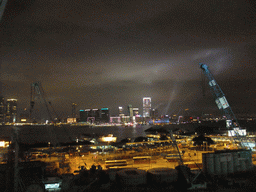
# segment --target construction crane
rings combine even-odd
[[[49,106],[51,107],[54,114],[60,122],[60,118],[57,114],[54,108],[53,107],[51,102],[47,102],[46,99],[45,93],[43,88],[41,84],[42,83],[36,82],[31,84],[31,90],[30,107],[30,119],[32,119],[32,114],[35,103],[35,99],[38,97],[41,97],[44,103],[48,114],[51,122],[52,120],[53,122],[52,114],[50,109]]]
[[[8,0],[4,0],[0,1],[0,21],[2,17],[3,16],[6,5]]]
[[[242,141],[245,139],[238,136],[240,136],[238,130],[241,129],[235,116],[229,104],[228,103],[226,98],[223,92],[220,87],[215,80],[213,76],[210,72],[207,65],[203,64],[204,63],[199,63],[200,67],[207,78],[208,78],[209,82],[208,82],[214,97],[216,103],[219,109],[221,110],[228,120],[232,120],[231,121],[228,127],[233,128],[236,137],[240,142],[240,146],[243,147]],[[169,131],[170,137],[171,135],[172,142],[176,148],[176,150],[179,154],[179,158],[180,170],[183,175],[185,179],[186,183],[187,186],[191,186],[193,189],[193,184],[194,182],[197,178],[199,174],[198,174],[193,178],[191,178],[185,168],[181,154],[175,138],[173,136],[172,131]]]
[[[200,67],[203,71],[208,80],[208,83],[210,87],[212,93],[219,110],[221,110],[224,116],[226,116],[227,122],[227,128],[231,129],[232,130],[233,129],[234,136],[240,140],[240,145],[243,147],[242,145],[241,136],[245,136],[245,133],[243,134],[242,130],[238,122],[236,117],[231,108],[223,92],[220,87],[217,83],[210,71],[209,72],[208,66],[202,63],[199,63]]]
[[[179,159],[179,164],[178,168],[183,176],[185,182],[183,183],[185,188],[189,189],[193,189],[194,185],[195,187],[195,182],[198,177],[201,173],[202,170],[200,170],[200,172],[195,175],[194,176],[190,174],[190,170],[184,165],[184,162],[176,140],[174,136],[173,137],[173,132],[171,130],[167,130],[169,133],[170,137],[172,141],[172,143],[176,149],[176,154],[177,152],[179,156],[178,161]],[[195,163],[198,168],[200,169],[196,163]]]

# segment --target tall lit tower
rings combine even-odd
[[[133,120],[133,108],[131,104],[129,104],[128,107],[128,113],[130,117],[130,122],[134,121]]]
[[[119,108],[119,115],[120,117],[123,113],[123,107],[121,106],[119,106],[118,110]]]
[[[143,97],[143,117],[150,117],[151,105],[151,97]]]
[[[17,99],[7,99],[6,108],[6,122],[13,123],[15,123],[17,119]]]
[[[109,110],[109,108],[101,108],[101,121],[105,123],[109,123],[110,119]]]
[[[133,108],[131,104],[129,104],[128,107],[128,113],[131,118],[133,117]]]
[[[76,118],[76,106],[77,104],[76,103],[72,103],[72,118]]]

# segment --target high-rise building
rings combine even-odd
[[[87,122],[89,116],[90,118],[91,116],[91,109],[87,109],[83,110],[80,110],[80,122]]]
[[[133,108],[133,116],[138,116],[139,114],[139,108]]]
[[[123,107],[121,106],[119,106],[119,115],[122,114],[123,114]]]
[[[96,121],[98,122],[100,119],[100,111],[102,110],[98,109],[92,109],[91,112],[91,118],[92,116],[95,120]]]
[[[123,116],[124,115],[123,112],[123,107],[121,106],[120,105],[118,109],[120,110],[118,110],[119,114],[119,116]]]
[[[101,108],[101,121],[105,123],[109,123],[110,119],[109,110],[108,108]]]
[[[133,110],[132,105],[128,105],[128,113],[131,118],[133,115]]]
[[[134,121],[133,120],[133,109],[132,105],[128,105],[128,113],[130,117],[130,122]]]
[[[17,99],[7,99],[6,108],[6,122],[13,123],[15,123],[17,119]]]
[[[72,103],[72,118],[75,118],[76,116],[76,108],[77,104],[76,103]]]
[[[119,116],[121,117],[125,115],[123,112],[123,107],[121,106],[119,106]]]
[[[80,122],[91,122],[89,123],[99,122],[102,118],[104,119],[103,122],[109,122],[109,115],[108,108],[103,108],[101,109],[90,109],[80,110]]]
[[[150,117],[151,107],[151,97],[143,97],[143,117]]]
[[[1,97],[0,95],[0,123],[3,123],[5,118],[5,108],[4,101],[4,97]]]
[[[152,109],[151,112],[151,117],[152,119],[156,119],[158,116],[158,110],[156,109]]]
[[[139,108],[133,108],[132,111],[133,109],[133,114],[132,121],[135,122],[136,122],[136,117],[140,116],[139,115]]]

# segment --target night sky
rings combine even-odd
[[[80,0],[25,0],[21,2],[17,0],[9,0],[1,22],[0,31],[1,94],[6,98],[17,98],[19,112],[29,108],[30,96],[30,84],[34,82],[41,82],[47,97],[60,115],[64,117],[71,115],[71,102],[77,103],[77,113],[79,109],[109,107],[111,115],[117,115],[118,106],[122,106],[126,109],[129,104],[142,110],[142,97],[147,96],[152,97],[152,107],[158,109],[160,114],[172,114],[189,115],[205,113],[219,113],[208,86],[204,98],[201,86],[202,71],[199,67],[199,62],[206,63],[225,94],[234,112],[238,114],[256,114],[256,53],[255,48],[256,18],[256,7],[254,1],[244,0],[239,1],[231,0],[209,0],[205,1],[181,0],[168,1],[164,0]],[[41,102],[39,98],[36,102],[36,108],[42,106]],[[37,112],[44,116],[43,112]]]

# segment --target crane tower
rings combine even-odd
[[[55,120],[52,118],[52,113],[54,113],[57,118],[57,121],[60,121],[60,118],[53,107],[51,102],[49,100],[47,103],[45,93],[43,88],[40,82],[36,82],[31,84],[31,90],[30,107],[30,119],[32,119],[32,114],[35,103],[35,99],[38,97],[41,97],[45,105],[48,115],[51,121]],[[51,107],[52,110],[51,111],[49,107]]]
[[[227,127],[234,130],[234,132],[235,136],[239,136],[243,135],[243,137],[245,133],[242,132],[239,124],[228,102],[223,92],[220,87],[217,83],[210,71],[209,72],[208,66],[202,63],[199,63],[200,67],[203,71],[203,72],[208,79],[208,83],[212,92],[215,102],[220,110],[221,110],[226,117],[227,119]]]

